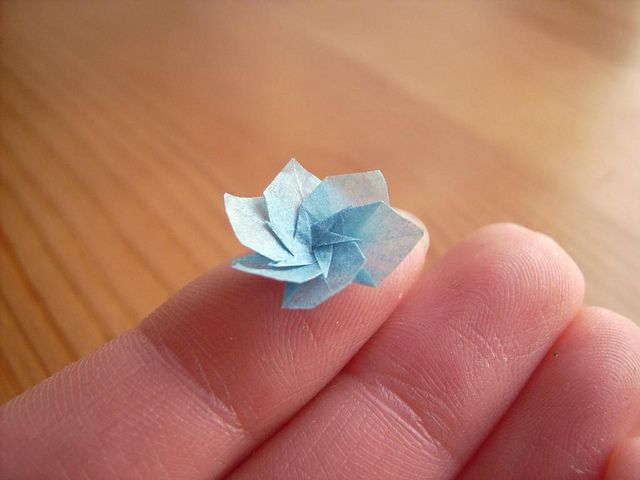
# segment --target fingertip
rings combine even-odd
[[[604,307],[596,306],[585,306],[580,313],[580,317],[586,321],[590,321],[594,323],[594,328],[598,328],[598,326],[616,327],[625,331],[636,332],[640,337],[640,327],[634,322],[628,318],[616,312]],[[640,342],[638,346],[640,349]]]
[[[474,245],[476,248],[484,246],[500,249],[504,255],[514,258],[521,267],[529,270],[530,274],[540,277],[541,281],[538,286],[542,291],[548,289],[550,285],[563,289],[567,299],[573,304],[581,304],[584,297],[585,282],[583,273],[572,257],[550,236],[515,223],[496,223],[482,227],[471,234],[462,242]],[[554,283],[544,284],[545,277]],[[526,275],[522,280],[527,280]]]
[[[640,413],[640,329],[627,319],[606,309],[590,307],[580,310],[548,352],[516,400],[466,468],[461,478],[486,478],[491,474],[495,478],[533,478],[530,473],[535,471],[535,478],[574,478],[577,471],[588,473],[600,479],[606,468],[607,459],[621,439],[634,434],[633,427]],[[632,454],[624,454],[612,460],[610,469],[616,469],[619,460],[620,470],[631,472]],[[606,479],[640,478],[636,469],[635,476],[618,476],[617,470]]]
[[[538,249],[550,257],[567,261],[578,276],[582,277],[582,273],[578,266],[572,258],[557,241],[547,234],[539,231],[534,230],[519,224],[507,222],[495,223],[484,226],[471,233],[466,240],[474,239],[478,241],[498,241],[507,242],[515,246],[523,245]]]
[[[592,368],[587,368],[586,371],[590,371],[592,376],[604,369],[603,377],[610,377],[610,371],[620,371],[624,368],[636,373],[633,379],[628,378],[630,385],[637,384],[638,393],[640,393],[640,328],[628,318],[605,308],[592,306],[582,308],[567,330],[565,335],[580,350],[590,347],[589,353],[585,354],[585,359],[579,364],[583,368],[593,362]]]
[[[612,401],[628,399],[631,410],[635,408],[636,416],[640,411],[640,328],[628,318],[602,307],[586,307],[581,310],[563,335],[564,343],[569,350],[576,352],[577,360],[573,362],[575,377],[582,376],[599,386],[594,392],[595,400],[604,393],[621,392],[613,397]],[[634,422],[628,421],[629,427],[632,428]]]
[[[426,287],[429,283],[436,282],[456,295],[462,280],[466,289],[472,289],[487,305],[508,306],[530,312],[522,318],[530,323],[537,319],[551,318],[565,323],[577,313],[582,304],[584,296],[584,278],[578,266],[568,254],[550,237],[516,224],[501,223],[484,226],[469,235],[437,262],[427,275]],[[540,333],[546,329],[542,321]],[[546,325],[555,331],[558,326]]]
[[[610,458],[605,477],[605,480],[637,480],[640,476],[640,437],[633,437],[625,440],[616,448]]]

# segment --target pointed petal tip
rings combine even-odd
[[[303,284],[323,274],[316,264],[311,264],[294,267],[273,268],[270,264],[270,260],[260,255],[250,255],[245,257],[239,257],[236,262],[232,263],[232,267],[238,270],[248,273],[268,278],[293,284]]]
[[[359,271],[354,280],[354,282],[363,285],[371,287],[376,288],[379,284],[370,274],[366,269],[366,262],[364,267]]]
[[[225,207],[226,207],[231,203],[235,202],[236,201],[250,201],[259,199],[263,198],[262,196],[256,197],[243,197],[234,195],[227,192],[223,193],[223,198]]]
[[[306,171],[304,172],[308,172],[304,167],[296,158],[292,157],[291,157],[287,163],[285,165],[282,170],[282,171],[286,171],[300,169]]]
[[[372,176],[376,176],[380,178],[382,182],[386,185],[386,179],[382,171],[378,169],[374,170],[368,171],[363,173],[368,174],[369,174]]]

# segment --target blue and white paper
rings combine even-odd
[[[308,309],[315,307],[354,282],[374,287],[380,284],[398,265],[413,248],[424,234],[420,228],[394,211],[390,206],[385,178],[380,170],[327,177],[322,181],[303,168],[296,160],[292,159],[275,178],[260,197],[238,197],[228,194],[224,196],[225,209],[238,240],[257,253],[234,259],[232,266],[239,270],[285,282],[283,308]]]

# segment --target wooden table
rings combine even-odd
[[[597,1],[506,2],[496,1],[359,2],[318,3],[129,1],[79,2],[3,2],[0,16],[2,192],[0,398],[5,401],[135,324],[173,292],[206,269],[242,251],[227,223],[222,204],[222,192],[256,196],[292,155],[319,176],[378,168],[386,174],[394,204],[417,213],[431,229],[431,263],[469,232],[488,222],[515,221],[552,235],[573,255],[587,276],[587,300],[640,319],[640,3]]]

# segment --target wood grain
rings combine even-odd
[[[394,204],[417,213],[431,229],[431,263],[474,228],[490,222],[515,221],[552,235],[573,255],[587,276],[587,302],[607,306],[638,320],[640,313],[640,3],[596,1],[507,2],[493,1],[252,3],[232,2],[2,2],[0,20],[1,203],[0,396],[5,401],[140,321],[165,298],[201,272],[242,251],[230,232],[222,207],[222,192],[256,196],[291,155],[320,175],[379,168],[386,174]]]

